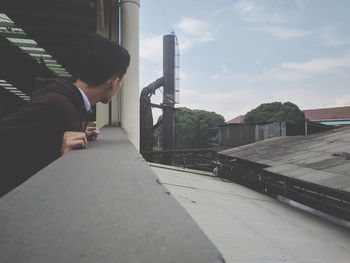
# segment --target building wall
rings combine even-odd
[[[282,136],[286,136],[286,127],[285,123],[270,123],[272,124],[254,125],[237,124],[231,125],[227,125],[220,127],[221,139],[221,145],[226,146],[230,146],[235,147],[255,142],[275,137]]]
[[[119,125],[123,128],[131,142],[139,150],[139,12],[140,4],[139,0],[121,0],[119,6],[115,3],[115,5],[111,5],[109,0],[101,0],[97,2],[97,33],[118,42],[129,51],[131,59],[130,65],[126,74],[123,78],[122,87],[118,92],[109,105],[98,103],[96,121],[99,128],[110,125],[113,126]]]

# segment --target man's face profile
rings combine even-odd
[[[121,87],[122,82],[120,77],[115,76],[111,78],[105,83],[105,92],[103,97],[101,100],[101,102],[105,104],[109,103],[112,98]]]

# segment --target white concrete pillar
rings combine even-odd
[[[121,45],[129,51],[131,58],[131,62],[128,71],[123,80],[123,86],[121,90],[121,125],[127,134],[128,137],[137,149],[139,149],[139,72],[139,16],[140,0],[120,0],[121,10]]]

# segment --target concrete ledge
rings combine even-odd
[[[157,178],[140,155],[128,140],[121,128],[105,128],[97,141],[89,144],[89,149],[71,152],[45,168],[26,182],[0,199],[0,225],[1,229],[0,246],[0,262],[108,262],[224,262],[222,256],[183,208],[167,191],[164,186],[159,184]]]
[[[156,163],[149,162],[149,165],[152,167],[162,168],[176,171],[185,172],[193,174],[196,174],[206,176],[216,177],[213,172],[210,172],[198,170],[185,168],[173,166]]]

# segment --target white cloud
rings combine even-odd
[[[141,36],[140,45],[140,57],[149,61],[157,63],[161,63],[163,54],[162,52],[163,48],[163,44],[162,35],[150,35],[146,36]]]
[[[350,94],[346,94],[346,95],[341,96],[334,99],[333,104],[332,106],[337,107],[346,106],[350,106]]]
[[[228,69],[226,65],[221,65],[221,67],[220,72],[216,73],[211,76],[211,80],[215,82],[219,81],[224,82],[235,80],[244,81],[249,81],[249,77],[245,75],[233,72]]]
[[[222,14],[223,13],[228,10],[228,7],[225,7],[221,8],[215,11],[210,14],[211,17],[215,17]]]
[[[331,26],[326,26],[321,32],[321,43],[326,46],[333,46],[350,45],[350,36],[340,36],[335,27]]]
[[[205,21],[187,17],[182,17],[180,21],[175,28],[176,29],[179,41],[179,45],[182,52],[197,45],[201,43],[208,42],[214,40],[214,35],[215,35],[213,27],[210,23]]]
[[[229,108],[228,106],[236,102],[240,102],[243,100],[248,100],[251,93],[248,89],[244,89],[227,91],[221,91],[214,89],[210,90],[192,89],[183,89],[181,92],[181,105],[187,105],[188,107],[202,109],[207,109],[220,107],[223,108]]]
[[[288,70],[283,69],[280,67],[278,67],[270,70],[260,76],[261,79],[275,80],[287,82],[302,80],[307,78],[309,76],[305,72]]]
[[[307,2],[309,1],[303,0],[294,0],[294,3],[298,9],[299,12],[304,12],[306,8]]]
[[[276,37],[284,39],[288,39],[305,36],[312,33],[308,31],[300,28],[291,27],[286,25],[288,23],[292,23],[296,18],[298,13],[303,12],[304,6],[298,1],[294,1],[294,4],[289,2],[294,8],[287,9],[282,9],[279,7],[287,3],[283,0],[274,0],[272,4],[268,5],[268,1],[240,1],[236,4],[234,9],[240,16],[243,20],[249,23],[253,26],[253,30],[257,31],[266,32],[271,34]]]
[[[154,81],[159,78],[163,75],[162,68],[161,66],[153,65],[147,65],[146,67],[146,63],[141,63],[140,66],[140,90],[148,85]]]
[[[207,42],[214,40],[214,35],[215,35],[213,27],[210,23],[205,21],[187,17],[182,17],[178,24],[175,27],[178,38],[180,48],[182,53],[183,52],[199,44]],[[141,58],[151,62],[160,64],[162,61],[163,39],[163,35],[141,35],[140,44],[140,56]]]
[[[211,106],[213,110],[223,115],[227,121],[228,120],[245,113],[263,103],[278,101],[284,102],[290,101],[296,104],[302,109],[317,108],[327,105],[328,107],[337,106],[350,105],[350,96],[346,88],[348,82],[350,78],[347,73],[350,66],[350,54],[341,57],[325,58],[319,58],[298,62],[286,62],[282,63],[277,67],[266,71],[259,75],[249,75],[234,74],[230,69],[223,65],[218,73],[213,75],[211,79],[215,84],[214,86],[220,87],[220,91],[210,91],[206,96],[199,94],[193,94],[192,101],[189,98],[188,103],[193,103],[193,98],[196,98],[196,102],[205,109]],[[225,93],[222,89],[231,89],[235,87],[240,87],[240,91]],[[329,92],[335,88],[334,92]]]
[[[303,79],[315,76],[315,75],[327,73],[331,74],[340,73],[345,69],[350,68],[350,54],[337,58],[319,58],[306,61],[302,62],[285,62],[281,64],[277,67],[270,70],[262,75],[262,78],[275,79],[283,81],[294,81]]]
[[[244,20],[248,22],[283,22],[286,20],[284,16],[280,13],[276,12],[269,12],[265,6],[260,3],[262,2],[254,1],[239,1],[234,8],[243,19]]]
[[[311,34],[309,33],[312,33],[302,29],[288,27],[284,26],[270,25],[266,26],[262,26],[254,28],[254,30],[259,31],[271,33],[273,36],[284,39],[288,39],[293,38],[305,36]]]
[[[245,2],[242,1],[238,2],[237,6],[236,6],[238,10],[239,10],[241,14],[248,14],[253,12],[255,12],[253,11],[257,9],[257,4],[254,2]]]
[[[181,21],[177,24],[176,28],[180,30],[181,33],[188,35],[200,40],[204,41],[213,40],[213,35],[211,31],[210,33],[210,25],[208,22],[187,17],[182,17]]]
[[[251,110],[257,107],[259,105],[253,105],[246,103],[248,104],[243,106],[236,108],[238,107],[235,107],[236,111],[232,111],[233,108],[228,108],[228,110],[223,112],[221,115],[224,116],[226,122],[227,121],[232,120],[232,119],[237,117],[240,115],[244,115]]]
[[[181,103],[179,106],[187,107],[193,109],[203,109],[209,111],[214,111],[219,114],[222,114],[226,120],[234,118],[236,113],[240,114],[244,113],[247,107],[246,105],[250,100],[252,96],[250,90],[246,89],[235,90],[227,91],[220,91],[215,89],[211,90],[191,89],[183,89],[181,92]],[[236,108],[240,108],[239,112]]]
[[[323,44],[327,46],[333,46],[346,45],[350,45],[350,37],[339,37],[335,38],[323,39]]]
[[[180,67],[180,72],[179,76],[180,74],[179,78],[180,76],[180,81],[183,80],[189,79],[188,78],[188,76],[186,72],[181,68]]]
[[[317,87],[313,87],[305,88],[305,86],[294,85],[294,86],[287,88],[281,89],[276,91],[272,94],[271,101],[279,101],[284,102],[289,101],[297,105],[301,109],[321,108],[324,105],[329,103],[329,96],[328,92],[322,91]]]
[[[345,55],[344,57],[336,58],[322,58],[314,59],[307,61],[299,63],[292,62],[284,63],[281,64],[281,68],[289,70],[298,70],[319,73],[333,71],[339,68],[350,67],[350,55]]]
[[[162,110],[157,108],[152,108],[152,114],[153,120],[153,124],[156,124],[158,120],[158,119],[162,114]]]
[[[325,105],[328,107],[350,105],[350,95],[346,88],[349,78],[347,74],[350,64],[350,54],[341,57],[325,58],[319,58],[298,62],[288,62],[282,63],[277,67],[267,71],[260,75],[245,76],[245,81],[237,82],[241,76],[237,75],[234,81],[229,82],[228,78],[235,75],[223,64],[220,71],[212,76],[212,81],[220,83],[220,91],[213,90],[204,94],[192,94],[192,101],[188,101],[189,104],[193,103],[193,98],[196,98],[196,104],[204,109],[211,109],[223,115],[227,121],[264,103],[279,101],[283,102],[290,101],[296,104],[302,109],[319,108]],[[231,91],[225,92],[221,90],[231,87]],[[240,90],[232,91],[232,87],[240,87]]]
[[[226,121],[233,119],[239,115],[243,115],[263,103],[268,103],[276,101],[285,102],[290,101],[298,105],[301,109],[322,107],[322,105],[329,102],[329,94],[326,92],[321,92],[316,88],[292,87],[274,90],[275,91],[267,90],[263,85],[259,88],[249,88],[225,91],[221,90],[207,90],[205,91],[198,89],[183,90],[182,95],[182,105],[194,109],[203,109],[209,111],[214,111],[219,114],[223,115]],[[317,100],[311,99],[317,96]]]

